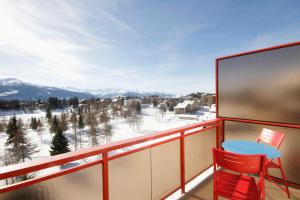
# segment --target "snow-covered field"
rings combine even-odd
[[[143,105],[142,110],[140,126],[137,129],[136,125],[134,128],[130,125],[126,119],[112,119],[110,122],[113,128],[113,136],[110,142],[122,140],[139,136],[144,135],[152,134],[156,132],[178,127],[184,126],[190,124],[215,118],[215,114],[209,112],[207,108],[203,108],[194,114],[183,114],[177,115],[172,112],[167,112],[162,116],[157,108],[147,105]],[[33,160],[35,158],[49,156],[49,151],[52,138],[53,134],[49,133],[49,126],[45,118],[45,111],[38,110],[33,113],[27,114],[20,112],[0,113],[1,118],[8,121],[11,116],[15,113],[17,118],[21,118],[26,125],[27,126],[26,131],[27,136],[31,143],[37,145],[37,152],[32,155]],[[44,126],[41,134],[34,130],[30,129],[29,125],[31,117],[43,118]],[[82,131],[83,148],[91,147],[90,141],[89,132],[87,125]],[[73,139],[74,134],[70,124],[69,123],[69,129],[65,133],[65,134],[69,140],[71,150],[75,150]],[[4,131],[0,135],[0,149],[1,155],[4,150],[6,140],[7,136]],[[101,136],[101,132],[100,134],[99,141],[100,145],[107,142],[105,138]],[[52,115],[60,115],[63,110],[53,111]]]
[[[173,112],[167,112],[162,116],[158,108],[147,105],[142,105],[142,112],[140,116],[140,125],[137,129],[136,125],[133,129],[126,119],[112,119],[110,122],[113,128],[113,135],[110,142],[122,140],[139,136],[152,134],[157,132],[187,125],[215,118],[215,113],[210,113],[208,108],[203,108],[193,114],[182,114],[178,115]],[[37,152],[32,155],[32,159],[50,156],[49,152],[53,134],[49,133],[49,126],[45,117],[45,113],[46,112],[39,110],[29,114],[20,112],[16,113],[10,112],[0,113],[0,119],[7,120],[15,113],[17,118],[21,118],[26,125],[26,134],[31,143],[37,145]],[[44,127],[41,134],[31,129],[29,125],[31,117],[43,118]],[[81,132],[82,134],[83,148],[91,147],[91,139],[89,135],[89,127],[86,126]],[[65,134],[69,141],[69,147],[72,151],[75,150],[73,139],[74,134],[70,123],[69,128],[65,133]],[[7,134],[4,132],[0,132],[0,155],[3,155],[7,138]],[[100,132],[99,141],[99,145],[107,143],[106,138]],[[61,110],[52,111],[52,116],[59,115],[64,111]],[[53,171],[53,168],[49,171]],[[46,170],[43,174],[49,170]],[[78,145],[79,149],[80,145]]]

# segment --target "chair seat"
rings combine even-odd
[[[217,185],[216,189],[218,194],[218,195],[232,200],[256,200],[260,199],[259,194],[255,180],[253,177],[241,175],[239,174],[234,174],[228,173],[224,171],[219,171],[216,173]]]

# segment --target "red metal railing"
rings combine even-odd
[[[144,136],[117,142],[115,142],[101,146],[77,151],[46,158],[4,167],[0,168],[0,179],[5,179],[45,169],[50,167],[62,165],[74,161],[97,155],[101,155],[102,158],[97,159],[94,161],[84,164],[40,177],[10,185],[0,189],[0,193],[3,193],[19,189],[37,183],[57,177],[72,173],[98,164],[102,164],[103,200],[109,200],[109,169],[108,165],[109,161],[146,149],[164,144],[179,139],[180,143],[180,186],[174,191],[170,191],[171,194],[180,188],[183,194],[185,191],[185,186],[187,182],[185,178],[185,155],[184,138],[193,134],[199,133],[209,129],[216,128],[216,147],[219,147],[222,138],[223,119],[216,119],[208,121],[194,124],[178,128],[163,131],[152,135]],[[112,151],[139,144],[145,144],[141,146],[118,154],[110,155]]]

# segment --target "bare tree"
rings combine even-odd
[[[106,140],[106,143],[109,143],[111,140],[113,134],[113,130],[112,125],[108,124],[105,124],[104,127],[104,132]]]
[[[70,121],[71,122],[74,133],[74,138],[75,150],[77,150],[77,130],[78,122],[77,115],[75,111],[74,110],[71,116]]]
[[[59,125],[63,132],[67,131],[68,129],[68,119],[66,118],[68,118],[67,114],[63,112],[60,117],[60,121]]]
[[[127,119],[127,121],[129,124],[129,125],[133,130],[134,131],[136,129],[140,129],[140,125],[141,126],[143,121],[141,116],[137,114],[137,111],[135,110],[131,110],[130,115]]]
[[[87,114],[87,119],[86,117],[87,122],[85,123],[89,126],[90,130],[90,134],[92,139],[92,146],[96,146],[98,144],[97,135],[97,130],[98,122],[96,114],[94,111],[89,111]]]
[[[104,123],[105,125],[110,121],[110,117],[108,111],[103,111],[100,115],[99,119],[100,118],[99,122],[100,120],[100,123]]]
[[[7,150],[7,146],[5,144],[4,154],[2,158],[0,159],[3,161],[3,165],[6,166],[18,163],[18,161],[14,155],[13,152]],[[6,185],[13,184],[17,181],[16,178],[17,177],[12,177],[9,179],[5,179]]]
[[[0,123],[0,132],[4,132],[6,127],[6,123],[3,119]]]
[[[117,106],[115,105],[113,106],[112,107],[112,112],[111,113],[113,118],[117,118],[118,117],[118,113],[120,110],[121,109]]]
[[[167,110],[167,107],[165,105],[161,105],[159,108],[159,112],[161,117],[161,119],[163,119]]]
[[[40,136],[41,141],[42,141],[43,129],[44,131],[43,126],[44,126],[43,123],[41,119],[38,119],[37,124],[37,131]]]

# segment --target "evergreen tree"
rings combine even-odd
[[[48,108],[47,106],[46,113],[46,117],[48,120],[49,123],[52,118],[52,115],[50,105]]]
[[[70,152],[69,145],[67,138],[64,135],[62,129],[58,128],[52,140],[52,142],[50,148],[51,150],[49,151],[51,156],[52,156],[64,153]]]
[[[36,118],[34,117],[32,117],[31,120],[30,125],[31,129],[36,130],[38,127],[38,122]]]
[[[79,101],[77,97],[73,97],[68,100],[69,104],[70,105],[74,108],[78,108],[79,104]]]
[[[62,106],[65,106],[63,107],[67,106],[67,101],[64,97],[62,101]]]
[[[172,103],[169,107],[169,111],[171,112],[174,111],[174,107]]]
[[[136,107],[137,112],[140,113],[141,113],[141,106],[140,102],[137,102]]]
[[[55,115],[52,120],[51,122],[50,131],[52,133],[56,133],[59,128],[59,124],[60,124],[59,120],[56,115]]]
[[[58,108],[62,108],[62,100],[61,100],[56,97],[49,97],[47,102],[48,102],[49,107],[54,109]]]
[[[156,107],[157,107],[158,103],[157,99],[155,97],[153,101],[153,106]]]
[[[17,121],[16,116],[14,116],[11,118],[10,119],[7,125],[6,132],[8,135],[7,143],[10,144],[13,138],[14,138],[18,128],[17,125]]]
[[[21,159],[24,163],[26,157],[27,158],[31,158],[31,154],[37,151],[35,151],[36,146],[31,144],[25,136],[24,125],[21,119],[17,121],[15,116],[10,119],[7,131],[8,137],[6,144],[8,147],[9,145],[8,151],[10,151],[14,157],[14,161],[19,162]]]

